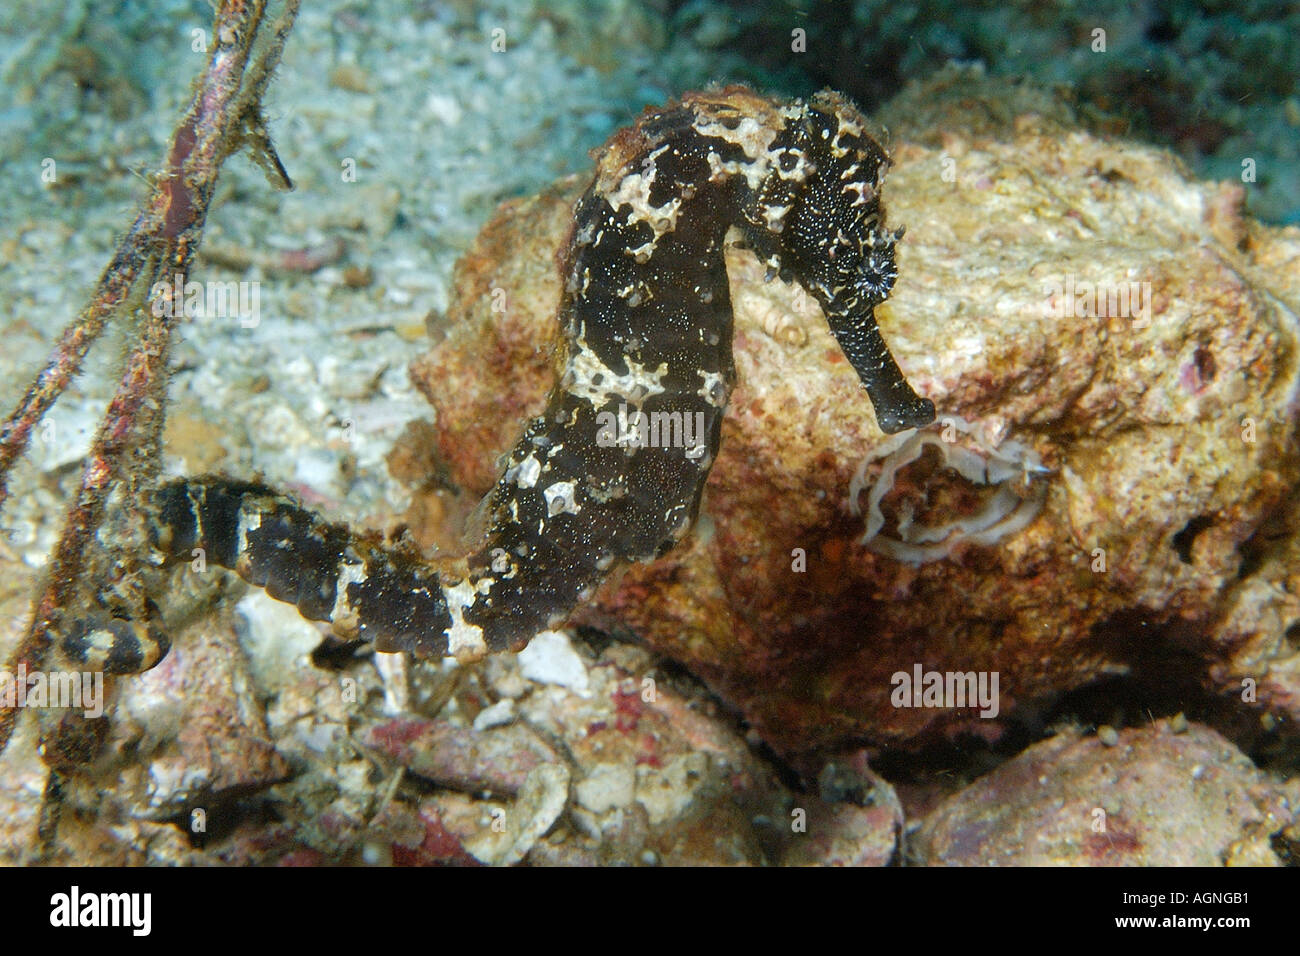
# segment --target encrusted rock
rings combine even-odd
[[[1269,838],[1295,822],[1295,794],[1273,783],[1230,743],[1210,729],[1192,723],[1181,734],[1163,720],[1151,726],[1121,731],[1113,745],[1073,729],[1036,744],[939,805],[925,820],[907,847],[910,860],[930,865],[1072,865],[1209,866],[1226,864],[1280,865]]]
[[[193,830],[203,833],[203,816],[231,800],[264,789],[289,776],[289,766],[275,748],[256,697],[247,660],[239,651],[227,620],[218,615],[182,632],[177,644],[157,667],[133,680],[123,682],[107,751],[132,757],[123,769],[114,799],[123,800],[131,816],[159,821],[179,815],[194,815]],[[136,764],[136,752],[146,757]]]
[[[783,865],[884,866],[892,861],[904,823],[903,808],[892,786],[868,767],[865,753],[859,752],[842,761],[827,763],[819,776],[817,797],[798,800],[806,815],[805,826],[792,841],[782,860]]]
[[[432,782],[466,792],[490,791],[497,794],[512,795],[518,793],[533,770],[557,760],[555,753],[528,728],[515,724],[483,730],[455,726],[447,722],[401,717],[373,726],[363,737],[365,744],[396,760],[412,772]]]
[[[729,251],[738,377],[696,533],[663,560],[634,567],[579,614],[580,621],[633,632],[703,676],[778,749],[794,756],[862,737],[885,744],[915,744],[964,731],[993,736],[1021,701],[1045,700],[1106,675],[1138,671],[1154,658],[1209,661],[1183,677],[1216,691],[1253,679],[1249,705],[1300,716],[1300,654],[1284,637],[1300,612],[1285,594],[1298,563],[1258,538],[1275,523],[1298,473],[1293,424],[1297,387],[1300,231],[1261,227],[1242,213],[1242,185],[1198,183],[1162,149],[1090,136],[1055,113],[1016,113],[1017,94],[973,104],[946,90],[932,127],[908,126],[883,189],[891,225],[906,225],[895,293],[878,313],[884,335],[912,384],[939,406],[939,439],[953,446],[946,460],[931,448],[898,469],[880,503],[885,538],[923,542],[950,533],[937,560],[929,547],[882,554],[862,543],[864,519],[851,511],[849,490],[856,468],[883,439],[858,380],[828,334],[809,295],[764,276],[764,267],[744,249]],[[485,493],[496,474],[496,459],[541,406],[554,377],[546,361],[561,287],[551,260],[569,228],[572,185],[502,207],[460,266],[445,339],[412,366],[413,378],[436,407],[440,455],[467,498]],[[894,677],[919,665],[926,670],[1000,675],[998,718],[981,719],[972,707],[896,706]],[[989,461],[986,448],[1023,450],[986,484],[965,478],[951,463]],[[892,107],[900,117],[927,97],[921,87]],[[1016,499],[1037,500],[1030,512],[1015,511]]]

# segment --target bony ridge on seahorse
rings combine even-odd
[[[721,423],[734,381],[731,304],[723,254],[724,236],[733,225],[772,271],[798,281],[819,301],[836,340],[865,386],[883,432],[893,433],[932,422],[935,406],[910,388],[879,333],[873,311],[890,293],[895,277],[894,234],[883,227],[879,190],[888,159],[852,103],[830,91],[806,101],[772,101],[740,86],[686,95],[680,102],[648,111],[604,145],[591,183],[578,201],[563,262],[558,378],[543,413],[526,425],[486,503],[487,532],[466,557],[431,561],[322,519],[265,485],[215,476],[172,481],[151,494],[152,543],[170,558],[187,558],[195,548],[313,620],[330,621],[338,634],[373,642],[378,650],[474,659],[488,652],[520,649],[541,629],[557,625],[621,562],[655,559],[689,533],[719,444]],[[604,421],[619,408],[702,419],[702,447],[635,447],[596,440]],[[116,628],[121,640],[149,641],[148,628]],[[152,661],[159,656],[143,646],[119,658]],[[77,641],[64,648],[76,659]]]

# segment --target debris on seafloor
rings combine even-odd
[[[379,668],[356,664],[336,673],[313,666],[310,656],[320,642],[320,630],[262,594],[250,594],[229,610],[185,629],[163,665],[118,687],[117,719],[93,776],[71,781],[59,847],[84,864],[281,864],[361,863],[411,865],[605,864],[724,865],[770,863],[884,865],[896,856],[903,812],[891,786],[868,768],[863,753],[847,755],[804,790],[792,790],[752,749],[697,683],[666,675],[645,650],[611,643],[600,652],[560,631],[552,634],[550,655],[565,661],[564,671],[529,675],[516,655],[498,655],[471,667],[415,662],[402,678],[410,710],[395,717],[385,712],[386,683]],[[41,774],[34,748],[8,751],[9,772],[0,780],[0,807],[23,806],[23,795]],[[32,834],[32,819],[18,812],[0,825],[0,858],[17,862]],[[504,701],[512,715],[501,723],[476,719]]]

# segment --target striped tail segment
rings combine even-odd
[[[161,661],[170,649],[170,639],[158,624],[157,609],[150,605],[148,617],[142,621],[112,614],[107,608],[98,608],[80,619],[57,639],[65,664],[113,675],[134,674],[149,670]]]
[[[431,566],[416,554],[385,546],[372,537],[358,535],[342,525],[328,522],[264,484],[216,477],[207,477],[169,482],[152,494],[152,545],[172,560],[192,560],[200,555],[207,562],[235,571],[251,584],[264,588],[272,598],[294,605],[306,619],[330,622],[339,636],[371,642],[381,651],[407,651],[422,657],[453,655],[474,658],[487,651],[480,630],[465,624],[456,597],[465,589],[463,581],[447,586],[446,567]]]

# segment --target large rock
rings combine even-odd
[[[891,225],[906,225],[894,295],[878,313],[882,329],[909,381],[940,408],[929,445],[883,445],[869,402],[809,296],[764,275],[750,252],[730,250],[738,376],[696,534],[665,559],[630,569],[579,613],[583,621],[633,632],[703,676],[780,751],[798,755],[855,739],[909,745],[964,730],[993,735],[1021,702],[1043,700],[1099,677],[1175,661],[1208,690],[1247,688],[1243,705],[1300,715],[1300,656],[1284,636],[1300,611],[1282,592],[1297,567],[1291,551],[1273,540],[1296,475],[1297,313],[1300,308],[1300,230],[1264,228],[1243,214],[1243,184],[1196,182],[1162,149],[1100,138],[1071,125],[1065,107],[1011,88],[962,86],[948,77],[895,101],[894,168],[883,187]],[[436,408],[435,452],[466,497],[484,494],[525,420],[540,410],[553,377],[548,361],[561,285],[552,259],[568,229],[568,206],[580,185],[569,181],[540,197],[504,204],[461,263],[444,339],[412,365],[413,378]],[[998,673],[997,717],[966,708],[894,706],[895,674],[923,670]],[[861,462],[875,452],[858,483],[862,509],[878,498],[880,529],[868,546],[848,492]],[[969,479],[985,460],[993,462],[993,488]],[[925,530],[960,526],[957,537],[927,542]]]
[[[1094,737],[1070,730],[1035,745],[948,799],[927,816],[909,845],[909,858],[928,865],[1005,865],[1166,866],[1281,865],[1271,839],[1295,820],[1295,784],[1279,788],[1230,743],[1208,728],[1174,721],[1116,733],[1107,727]]]

